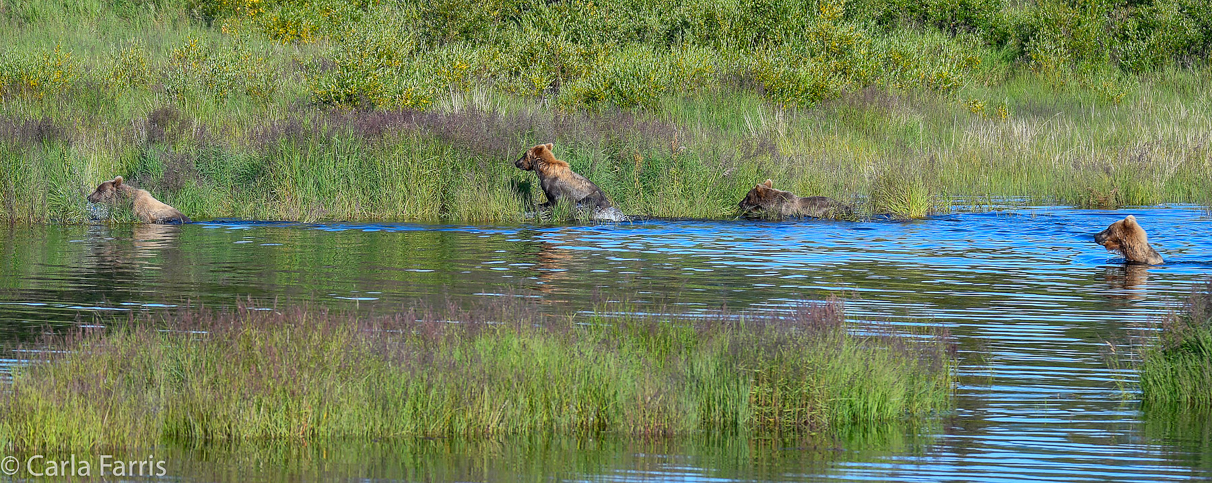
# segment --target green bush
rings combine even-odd
[[[140,40],[126,43],[111,54],[111,64],[105,79],[110,86],[120,89],[142,87],[150,85],[154,78],[152,58],[145,45]]]
[[[767,96],[776,103],[788,106],[802,106],[837,97],[844,91],[871,85],[878,77],[871,35],[859,25],[843,20],[843,4],[839,2],[822,2],[819,7],[819,15],[798,33],[788,34],[790,41],[755,53],[750,64],[751,75],[761,84]]]
[[[419,20],[417,27],[425,41],[432,44],[451,43],[463,41],[488,41],[500,27],[499,22],[506,6],[506,0],[433,0],[423,1],[400,2],[408,9],[415,13],[413,17]]]
[[[560,93],[559,104],[572,108],[583,106],[594,108],[606,106],[655,108],[662,96],[670,94],[688,94],[705,85],[717,70],[712,52],[704,49],[685,48],[667,53],[656,52],[643,47],[626,47],[608,55],[599,67],[584,77],[568,83]]]
[[[335,106],[364,108],[372,107],[425,109],[431,104],[437,83],[424,64],[424,56],[417,52],[422,47],[414,38],[397,36],[396,32],[403,28],[401,17],[386,16],[355,26],[337,40],[328,57],[315,60],[306,75],[313,102]]]
[[[1194,0],[1159,0],[1138,5],[1126,0],[1044,0],[1028,4],[989,0],[854,0],[686,0],[675,2],[634,0],[600,3],[583,0],[552,2],[533,0],[402,0],[398,2],[315,0],[190,0],[189,10],[203,20],[233,19],[253,25],[274,41],[322,44],[307,78],[314,102],[336,106],[424,108],[449,90],[463,91],[486,84],[507,93],[557,98],[563,108],[652,107],[660,97],[696,91],[703,79],[752,79],[770,99],[782,105],[805,106],[868,86],[921,87],[946,94],[966,85],[982,57],[1021,61],[1058,84],[1111,67],[1134,73],[1149,71],[1177,62],[1190,63],[1208,53],[1212,8]],[[224,81],[210,90],[226,92]]]
[[[531,26],[525,26],[507,35],[502,41],[502,47],[495,51],[496,57],[490,74],[496,84],[509,93],[528,95],[542,95],[565,84],[585,77],[600,67],[611,53],[610,47],[603,44],[586,44],[574,42],[566,36],[557,35]]]
[[[1172,59],[1176,59],[1195,54],[1199,51],[1199,32],[1195,20],[1184,13],[1176,2],[1160,1],[1149,5],[1144,5],[1133,10],[1134,15],[1128,17],[1116,28],[1115,45],[1113,53],[1121,68],[1129,72],[1144,72],[1156,70]],[[1205,14],[1212,14],[1212,10],[1206,9]]]
[[[1000,0],[858,0],[847,4],[847,19],[859,22],[872,22],[889,32],[908,25],[921,25],[930,26],[953,35],[962,32],[987,32],[993,30],[999,12],[1005,8]]]
[[[172,49],[167,70],[165,88],[168,93],[179,98],[198,95],[208,95],[218,99],[225,99],[234,94],[242,93],[256,100],[265,102],[271,99],[278,85],[277,74],[267,58],[252,51],[245,43],[238,41],[229,45],[217,44],[196,36],[189,36],[184,44]]]
[[[373,4],[373,0],[188,0],[186,8],[195,17],[209,24],[226,19],[244,20],[252,22],[269,38],[285,43],[292,42],[309,43],[341,32],[347,25],[359,21],[366,10]]]
[[[953,38],[938,32],[923,32],[901,31],[875,41],[872,49],[877,52],[878,59],[872,63],[879,66],[879,83],[900,89],[909,88],[923,88],[939,92],[950,92],[965,84],[970,73],[980,65],[981,61],[976,54],[978,48],[963,43],[966,38]]]
[[[38,99],[64,91],[79,75],[79,66],[71,52],[65,51],[58,45],[52,51],[29,55],[8,51],[0,51],[0,100],[16,95],[23,95]]]

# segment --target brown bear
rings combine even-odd
[[[526,151],[514,164],[518,168],[536,173],[547,201],[540,205],[540,209],[549,209],[560,200],[566,200],[574,203],[578,209],[591,209],[595,220],[621,221],[625,218],[619,210],[615,208],[602,190],[596,185],[583,176],[572,171],[568,163],[556,158],[553,153],[553,143],[535,145]]]
[[[1130,215],[1124,219],[1114,223],[1104,230],[1094,236],[1094,241],[1103,246],[1109,251],[1117,251],[1123,255],[1127,263],[1140,263],[1152,265],[1164,264],[1163,258],[1149,244],[1145,230],[1138,224],[1134,216]]]
[[[140,220],[147,223],[177,224],[190,222],[189,218],[174,208],[157,200],[146,190],[135,188],[128,184],[124,184],[122,176],[117,176],[112,180],[104,182],[98,186],[94,192],[86,198],[90,203],[103,203],[112,204],[119,201],[129,200],[133,202],[133,211]]]
[[[778,218],[792,216],[798,216],[822,218],[845,216],[852,212],[851,208],[847,205],[823,196],[800,197],[790,192],[774,189],[772,180],[768,179],[764,182],[755,186],[738,205],[742,215],[748,218],[760,218],[765,217]]]

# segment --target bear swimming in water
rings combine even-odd
[[[124,183],[122,176],[117,176],[112,180],[104,182],[91,194],[86,199],[92,203],[104,203],[111,204],[121,201],[132,201],[134,214],[142,221],[146,223],[175,224],[188,223],[190,219],[174,208],[156,199],[146,190],[136,188]]]
[[[824,196],[800,197],[790,192],[774,189],[772,180],[768,180],[755,186],[738,205],[742,215],[748,218],[759,218],[766,217],[773,218],[792,217],[797,216],[819,218],[828,218],[847,215],[852,212],[851,208],[847,205]]]
[[[1146,232],[1136,221],[1133,215],[1129,215],[1124,219],[1114,223],[1104,230],[1094,236],[1094,241],[1103,246],[1109,251],[1116,251],[1123,255],[1127,263],[1137,263],[1155,265],[1164,263],[1163,257],[1149,244]]]

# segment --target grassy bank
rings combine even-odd
[[[119,174],[194,218],[227,216],[286,220],[355,219],[517,221],[542,197],[532,176],[510,165],[526,147],[542,142],[556,143],[556,153],[594,181],[629,214],[727,218],[747,189],[766,178],[802,195],[828,195],[859,205],[861,210],[917,216],[947,207],[951,199],[1025,198],[1029,202],[1103,206],[1210,201],[1212,165],[1207,133],[1212,126],[1209,6],[1199,1],[1110,2],[892,1],[553,2],[520,0],[385,2],[173,0],[47,2],[7,0],[0,10],[0,221],[77,221],[89,217],[83,197],[101,181]]]
[[[1196,288],[1181,309],[1164,319],[1156,339],[1148,342],[1141,351],[1140,379],[1141,395],[1146,404],[1163,407],[1212,408],[1212,282]]]
[[[856,336],[846,333],[840,302],[803,305],[788,314],[698,318],[597,314],[568,317],[541,316],[525,303],[503,303],[470,311],[413,311],[386,318],[367,319],[309,308],[213,310],[187,309],[173,315],[119,323],[108,329],[81,332],[53,340],[37,361],[18,370],[0,400],[0,443],[18,448],[145,447],[165,442],[240,441],[550,433],[676,434],[702,432],[826,430],[929,414],[948,408],[953,375],[945,337],[910,340],[889,335]]]

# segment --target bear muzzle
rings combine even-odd
[[[1094,241],[1098,244],[1104,247],[1109,251],[1118,251],[1122,249],[1121,244],[1117,236],[1114,236],[1114,225],[1094,235]]]

